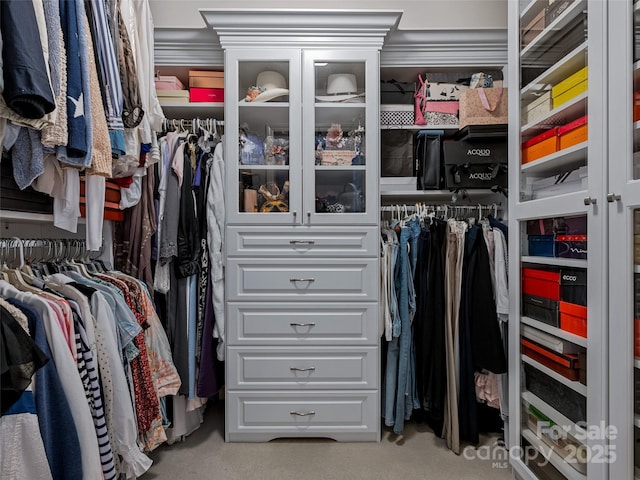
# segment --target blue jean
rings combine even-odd
[[[398,316],[400,327],[397,337],[394,327],[394,337],[388,346],[387,357],[387,367],[385,377],[385,394],[383,399],[385,422],[387,426],[394,426],[395,434],[402,434],[404,426],[404,421],[409,419],[414,408],[420,408],[415,383],[415,354],[413,340],[412,322],[416,307],[413,279],[417,257],[417,246],[420,229],[419,221],[415,219],[409,221],[401,229],[396,266],[394,270],[395,288],[398,301]]]

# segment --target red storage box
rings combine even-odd
[[[105,194],[104,219],[120,222],[124,220],[124,211],[119,208],[121,194],[120,193],[120,186],[111,180],[106,180],[105,185]],[[86,217],[86,203],[85,190],[86,190],[84,177],[80,177],[80,212],[82,217]]]
[[[542,364],[570,380],[578,381],[580,373],[578,358],[578,354],[560,354],[550,351],[539,345],[525,338],[521,338],[522,353]]]
[[[522,163],[524,164],[538,159],[556,152],[559,144],[557,133],[558,127],[554,127],[526,141],[522,145]]]
[[[560,300],[560,271],[555,271],[541,270],[530,268],[522,268],[522,292],[526,294],[558,301]]]
[[[582,337],[587,338],[587,307],[560,301],[559,311],[560,309],[560,328],[565,331],[575,334]]]
[[[220,88],[190,88],[189,93],[190,102],[224,102],[224,89]]]
[[[588,137],[588,118],[586,115],[558,128],[558,134],[559,140],[558,149],[561,150],[587,141]]]

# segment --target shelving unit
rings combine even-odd
[[[578,168],[586,163],[588,142],[584,142],[562,150],[525,164],[521,166],[521,170],[529,175],[548,176]]]
[[[170,119],[175,118],[185,119],[196,118],[209,118],[224,119],[224,103],[220,102],[199,102],[189,103],[173,102],[171,103],[161,103],[161,106],[166,117]]]
[[[542,132],[552,127],[566,124],[585,114],[587,107],[588,92],[579,95],[567,102],[554,109],[532,122],[523,126],[521,130],[522,139],[523,141]]]
[[[522,361],[532,366],[543,373],[573,390],[578,393],[584,396],[587,396],[587,387],[579,382],[570,380],[551,369],[531,358],[525,355],[521,356]]]
[[[551,257],[529,256],[521,256],[521,263],[529,263],[543,265],[566,267],[577,268],[587,268],[588,264],[587,260],[580,259],[562,258]]]
[[[522,436],[556,468],[563,475],[569,480],[585,480],[587,477],[576,470],[571,466],[550,447],[540,439],[532,432],[527,428],[522,430]]]
[[[521,323],[533,327],[562,339],[569,341],[575,344],[587,348],[587,339],[585,338],[560,329],[552,326],[540,321],[525,316],[521,316]]]
[[[529,391],[524,391],[522,394],[522,399],[527,403],[535,407],[547,416],[550,420],[564,428],[568,429],[568,433],[573,436],[583,436],[586,434],[586,430],[571,420],[544,401]]]

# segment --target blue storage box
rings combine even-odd
[[[551,234],[549,235],[528,235],[529,255],[533,256],[554,257],[555,255],[555,235]]]

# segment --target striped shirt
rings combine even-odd
[[[87,11],[89,17],[95,51],[98,62],[97,66],[102,88],[103,101],[109,129],[114,130],[125,130],[122,118],[123,106],[123,92],[120,77],[119,66],[109,26],[104,0],[94,0],[87,3],[91,6]]]
[[[117,474],[107,428],[104,411],[98,374],[92,350],[90,349],[88,340],[84,325],[78,315],[74,312],[75,337],[77,353],[77,365],[90,409],[92,413],[94,425],[98,442],[104,480],[112,480],[116,478]]]

